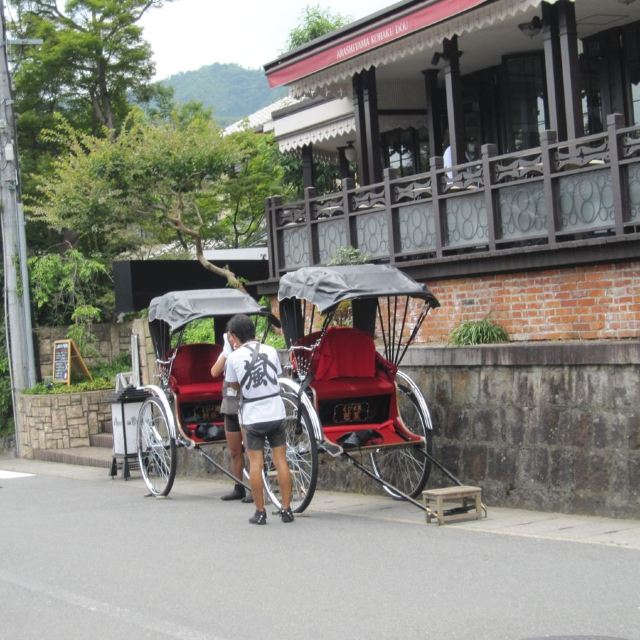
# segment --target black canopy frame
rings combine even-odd
[[[199,319],[213,318],[214,323],[214,331],[216,343],[221,344],[226,326],[230,318],[237,314],[265,317],[268,321],[265,327],[263,340],[271,326],[280,327],[280,322],[269,309],[261,307],[259,303],[247,293],[237,289],[225,288],[222,289],[201,289],[170,292],[152,299],[149,305],[149,328],[161,379],[164,384],[168,383],[172,362],[177,349],[171,350],[171,336],[178,334],[177,346],[182,345],[183,331],[189,323]]]
[[[281,279],[278,295],[283,331],[289,348],[302,337],[313,332],[316,308],[323,316],[318,343],[322,341],[326,330],[333,320],[341,303],[347,302],[351,304],[353,326],[375,336],[376,319],[378,320],[386,359],[397,365],[401,362],[409,346],[413,342],[429,311],[440,306],[438,301],[425,285],[417,282],[398,269],[389,265],[368,264],[328,267],[307,267],[285,274]],[[403,339],[409,319],[411,299],[421,300],[423,304],[418,312],[408,337]],[[403,315],[398,327],[398,312]],[[404,297],[404,305],[399,299]]]

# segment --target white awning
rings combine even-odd
[[[372,67],[379,67],[422,51],[440,47],[444,39],[482,30],[524,13],[541,5],[543,0],[496,0],[496,2],[487,4],[403,38],[364,53],[295,81],[290,84],[290,94],[297,97],[304,95],[313,95],[323,88],[349,80],[357,73]],[[544,0],[551,5],[558,0]]]
[[[339,98],[296,111],[276,119],[274,123],[274,135],[281,151],[290,151],[308,145],[342,136],[355,131],[355,120],[352,101],[348,98]]]

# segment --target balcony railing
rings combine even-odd
[[[624,127],[622,115],[614,114],[608,117],[606,132],[574,140],[558,142],[554,131],[543,132],[540,148],[498,156],[495,145],[484,145],[479,161],[443,168],[442,158],[432,158],[429,173],[391,180],[388,169],[381,183],[355,188],[352,181],[346,179],[340,192],[316,198],[313,188],[306,190],[304,201],[285,205],[278,197],[269,199],[267,205],[271,278],[276,279],[284,272],[304,266],[327,264],[340,246],[351,245],[377,259],[391,263],[426,264],[469,254],[481,256],[504,254],[526,246],[529,251],[578,242],[631,238],[640,233],[640,126]]]

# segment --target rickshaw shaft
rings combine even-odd
[[[249,493],[251,493],[251,489],[249,485],[239,479],[232,473],[216,461],[199,447],[197,448],[198,452],[207,460],[225,475],[231,479],[236,483],[243,486]]]
[[[396,487],[377,476],[366,467],[359,462],[349,454],[343,451],[342,455],[346,457],[355,467],[380,484],[386,487],[393,492],[396,493],[404,499],[410,502],[419,508],[424,511],[428,510],[424,505],[401,491]]]

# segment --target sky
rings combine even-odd
[[[150,10],[141,22],[144,30],[144,37],[152,46],[156,68],[156,79],[162,79],[179,72],[191,70],[214,63],[236,63],[249,68],[260,68],[277,57],[283,50],[291,29],[298,25],[306,5],[317,6],[356,20],[392,4],[395,0],[324,0],[226,0],[222,2],[214,0],[175,0],[161,8]]]

